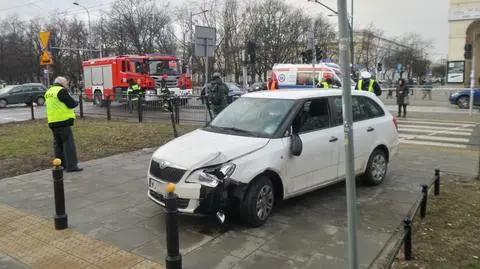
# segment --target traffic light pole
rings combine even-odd
[[[470,89],[469,108],[469,116],[472,116],[473,105],[474,97],[475,79],[475,49],[474,51],[475,45],[476,33],[474,33],[474,37],[473,39],[474,41],[472,45],[472,55],[471,59],[472,63],[471,67],[470,84]]]
[[[342,76],[343,98],[344,137],[345,153],[346,178],[348,233],[348,269],[358,269],[357,239],[356,228],[357,225],[356,220],[357,214],[356,201],[355,166],[354,151],[353,128],[352,99],[351,79],[346,75]],[[347,0],[337,0],[338,8],[339,32],[340,36],[339,41],[340,65],[343,74],[348,74],[354,66],[350,66],[351,61],[350,46],[351,43],[349,31],[349,25],[347,17]]]

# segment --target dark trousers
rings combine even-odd
[[[61,127],[51,128],[53,134],[54,140],[54,147],[55,157],[61,159],[63,167],[68,170],[77,168],[78,163],[77,156],[76,147],[72,130],[70,126],[66,127]]]
[[[406,112],[407,105],[405,104],[398,104],[398,117],[400,117],[402,113],[401,113],[402,111],[402,107],[403,109],[403,115],[405,118],[407,111]]]

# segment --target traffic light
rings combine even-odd
[[[317,45],[315,46],[316,52],[316,58],[317,60],[321,60],[323,57],[323,51],[321,50],[319,45]]]
[[[255,62],[256,54],[255,49],[256,51],[256,44],[254,42],[250,41],[248,41],[247,44],[247,60],[249,63],[253,63]]]
[[[377,66],[377,71],[380,72],[381,72],[383,68],[383,64],[382,63],[378,63]]]
[[[311,49],[309,49],[301,53],[302,57],[302,62],[305,63],[311,63],[313,60],[313,50]]]
[[[464,58],[467,59],[472,59],[473,53],[472,48],[472,44],[465,44],[464,49]]]

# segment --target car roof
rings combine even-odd
[[[44,84],[40,83],[26,83],[21,85],[31,85],[40,86],[44,86]]]
[[[259,98],[282,99],[296,100],[303,99],[314,98],[319,97],[338,96],[343,94],[343,91],[339,89],[286,89],[281,89],[273,91],[263,91],[247,93],[241,97],[254,98]],[[375,94],[365,91],[352,90],[352,95],[359,95],[372,97],[376,95]]]

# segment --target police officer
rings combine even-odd
[[[381,89],[379,85],[375,80],[371,78],[371,74],[366,71],[361,73],[361,78],[357,83],[356,87],[354,88],[357,90],[368,91],[374,93],[375,93],[376,96],[380,96],[382,93]]]
[[[228,104],[228,94],[229,90],[227,85],[223,82],[219,73],[215,72],[212,76],[212,79],[207,91],[208,97],[208,101],[211,105],[212,112],[214,117],[220,113]]]
[[[319,88],[323,88],[327,89],[328,88],[332,88],[333,81],[332,79],[332,75],[329,73],[324,73],[322,82],[318,83],[317,86]]]
[[[141,87],[134,79],[129,79],[128,81],[129,87],[127,90],[127,97],[129,105],[130,111],[131,114],[133,112],[134,102],[136,101],[138,105],[139,99],[144,93],[144,89],[143,91]]]
[[[48,125],[52,131],[54,139],[54,147],[55,157],[61,159],[63,167],[65,167],[67,172],[78,172],[83,170],[83,168],[79,168],[75,143],[73,133],[70,127],[74,125],[75,115],[74,108],[79,104],[69,94],[67,89],[68,83],[67,79],[63,77],[58,77],[54,80],[54,84],[46,91],[45,95]]]

